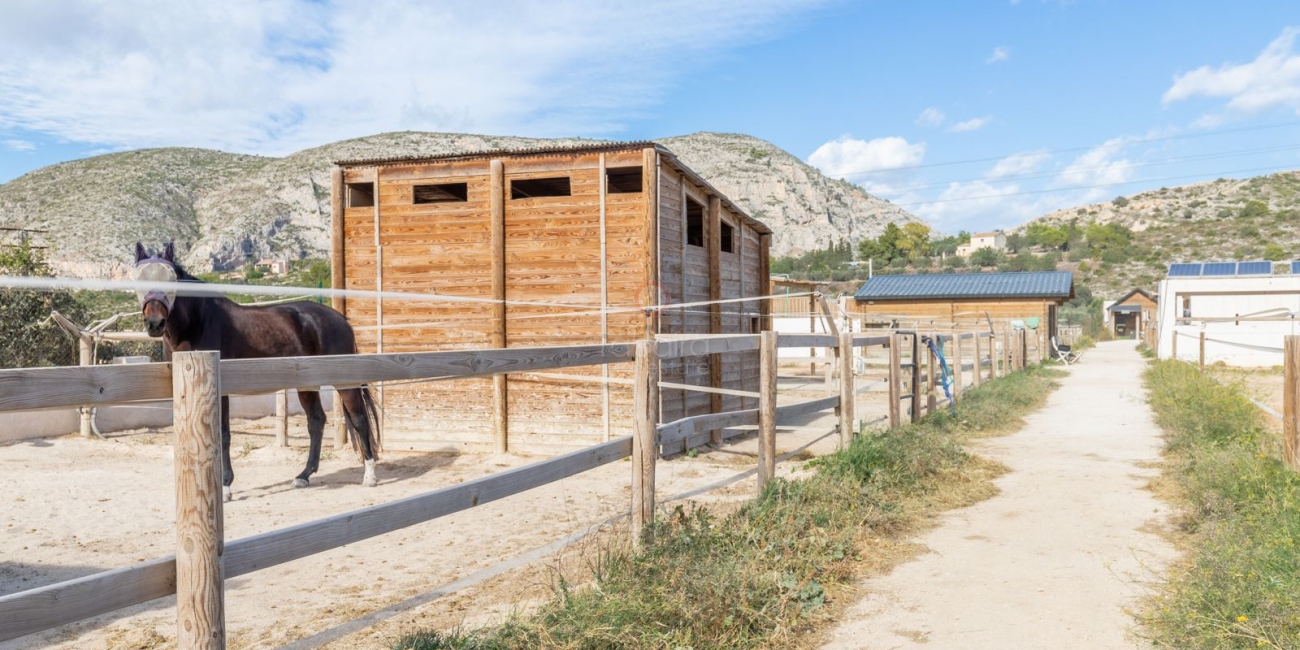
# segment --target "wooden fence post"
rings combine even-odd
[[[93,343],[89,336],[78,336],[79,365],[84,367],[93,366],[94,362]],[[92,408],[88,406],[82,406],[78,408],[79,414],[79,432],[82,437],[87,438],[93,437],[92,420],[91,416]]]
[[[348,443],[348,435],[345,410],[342,404],[342,399],[338,388],[334,387],[333,417],[334,425],[334,443],[335,449],[344,449]]]
[[[953,368],[952,401],[955,403],[959,398],[961,393],[964,376],[960,332],[954,331],[952,340],[953,348]]]
[[[895,428],[901,425],[901,392],[900,388],[901,380],[900,350],[901,336],[896,332],[891,332],[889,338],[889,368],[888,372],[889,382],[889,418],[890,428]]]
[[[174,450],[176,507],[176,541],[177,647],[185,649],[221,650],[225,648],[223,538],[221,473],[219,352],[178,352],[173,356]]]
[[[917,331],[913,331],[912,336],[911,358],[912,372],[911,379],[910,418],[913,423],[919,422],[921,415],[921,379],[922,369],[920,353],[921,347],[920,342],[921,334]]]
[[[759,448],[757,474],[758,490],[760,495],[775,474],[775,447],[777,391],[778,341],[777,331],[763,331],[760,336],[760,382],[759,415]]]
[[[934,344],[934,348],[927,347],[926,355],[927,359],[927,399],[926,403],[927,409],[926,414],[933,414],[937,407],[937,394],[936,389],[937,369],[936,357],[933,349],[937,348],[941,353],[942,349],[942,343],[936,339],[935,332],[930,332],[930,341]]]
[[[842,332],[839,339],[840,405],[838,409],[840,430],[840,449],[847,448],[856,435],[855,420],[855,387],[853,363],[853,335],[849,332]]]
[[[1205,368],[1206,335],[1203,329],[1199,334],[1199,369],[1203,372]]]
[[[1172,359],[1177,360],[1178,358],[1178,352],[1177,348],[1178,338],[1178,332],[1176,328],[1171,330],[1172,332],[1171,340],[1172,344],[1172,351],[1171,355]]]
[[[978,388],[982,382],[983,367],[982,362],[983,358],[981,340],[981,333],[977,331],[973,335],[974,351],[974,387]]]
[[[634,437],[632,451],[631,530],[633,547],[638,549],[644,543],[652,543],[652,528],[655,500],[655,468],[658,449],[657,431],[659,408],[659,362],[656,340],[641,340],[636,342],[636,352],[634,362]]]
[[[1283,455],[1286,465],[1293,470],[1300,470],[1300,335],[1286,335],[1285,340],[1283,414],[1284,437],[1283,442]]]
[[[288,447],[288,407],[287,390],[280,390],[275,395],[275,445],[279,447]]]

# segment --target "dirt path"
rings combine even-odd
[[[1105,343],[1088,352],[1040,411],[1026,418],[1026,428],[1015,434],[981,443],[974,451],[1005,463],[1012,471],[996,481],[1002,494],[977,505],[945,515],[941,525],[918,541],[932,550],[883,577],[868,579],[861,586],[866,598],[847,610],[826,649],[975,648],[1073,648],[1088,649],[1144,647],[1131,633],[1134,622],[1126,610],[1175,555],[1173,549],[1156,531],[1167,521],[1168,507],[1144,489],[1162,445],[1141,385],[1142,362],[1131,341]]]

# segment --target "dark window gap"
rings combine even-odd
[[[413,204],[424,204],[454,202],[466,202],[468,198],[468,186],[466,182],[458,183],[413,185]]]
[[[705,238],[704,231],[704,206],[700,203],[688,197],[686,201],[687,227],[686,236],[686,243],[692,246],[703,247]]]
[[[606,169],[607,193],[642,193],[642,167],[614,167]]]
[[[346,183],[346,203],[347,207],[370,207],[374,206],[373,183]]]
[[[734,245],[733,240],[734,234],[734,228],[724,221],[721,223],[720,238],[720,251],[734,254]]]
[[[516,179],[511,181],[511,199],[521,199],[543,197],[564,197],[571,196],[570,177],[563,177],[524,179]]]

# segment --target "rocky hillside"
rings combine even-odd
[[[1167,264],[1180,261],[1284,260],[1300,259],[1300,170],[1238,180],[1222,179],[1190,185],[1149,191],[1104,202],[1053,212],[1034,221],[1057,225],[1075,221],[1080,227],[1090,223],[1118,223],[1133,230],[1133,247],[1124,260],[1090,264],[1082,275],[1097,295],[1121,295],[1136,286],[1151,290],[1165,275]]]
[[[49,166],[0,186],[0,227],[44,230],[37,238],[51,249],[49,257],[60,274],[84,277],[120,275],[126,270],[134,241],[177,241],[187,264],[197,271],[232,269],[253,257],[323,257],[329,255],[330,163],[339,159],[385,156],[430,155],[493,149],[579,144],[590,140],[557,140],[401,131],[329,144],[276,159],[193,149],[154,149],[107,155]],[[877,235],[888,221],[906,222],[916,217],[849,184],[831,180],[793,156],[763,140],[741,135],[702,133],[659,140],[685,162],[749,212],[775,229],[774,255],[820,247],[841,237],[853,240]]]

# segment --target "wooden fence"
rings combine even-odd
[[[729,428],[757,425],[759,490],[775,475],[777,427],[815,412],[836,409],[841,445],[858,432],[854,397],[863,392],[888,392],[888,426],[902,425],[901,402],[907,399],[912,422],[939,407],[937,359],[927,351],[926,340],[949,348],[953,400],[959,400],[962,388],[1005,373],[1025,367],[1031,358],[1025,332],[955,332],[938,334],[901,330],[878,335],[779,335],[774,332],[604,345],[237,360],[221,360],[216,352],[176,353],[172,363],[33,369],[0,370],[0,412],[169,399],[174,403],[177,555],[0,597],[0,642],[175,594],[177,598],[177,643],[180,648],[224,648],[224,580],[479,506],[632,456],[631,524],[634,545],[648,543],[655,502],[655,462],[664,450],[721,442]],[[635,434],[456,485],[229,542],[223,540],[220,480],[219,407],[221,396],[402,380],[475,377],[581,366],[631,362],[635,364]],[[665,423],[658,422],[658,367],[661,360],[757,349],[761,353],[759,408],[694,416]],[[794,404],[776,405],[779,347],[817,347],[835,350],[840,380],[838,394]],[[854,351],[874,347],[888,351],[888,377],[855,387]]]

